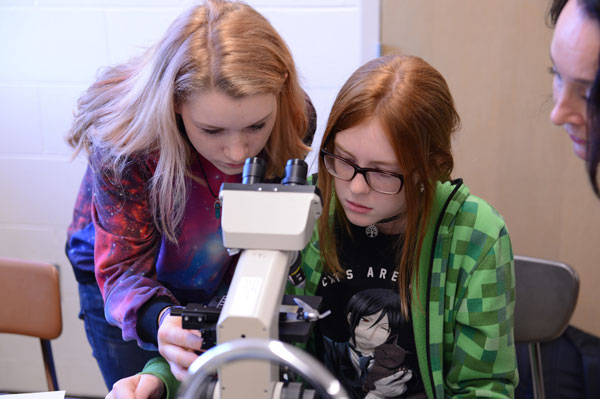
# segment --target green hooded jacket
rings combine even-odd
[[[512,398],[518,381],[517,365],[513,335],[514,323],[513,317],[515,298],[513,254],[509,235],[502,216],[485,201],[471,194],[461,179],[453,182],[438,183],[433,207],[419,259],[419,273],[412,285],[412,300],[411,313],[420,371],[428,398]],[[321,278],[322,266],[320,255],[318,232],[315,228],[311,242],[303,252],[303,269],[306,279],[304,288],[288,287],[288,293],[314,296]]]

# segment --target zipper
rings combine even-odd
[[[436,387],[434,382],[431,364],[430,325],[430,303],[431,279],[434,255],[438,235],[442,220],[449,204],[458,190],[462,186],[463,182],[462,179],[457,179],[450,182],[456,186],[446,200],[439,214],[434,232],[429,263],[429,270],[427,284],[427,292],[426,296],[427,300],[426,305],[426,327],[427,359],[429,378],[432,387],[433,399],[437,398],[436,391]],[[441,353],[442,359],[443,362],[443,353]]]

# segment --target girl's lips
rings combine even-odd
[[[570,139],[577,144],[582,145],[586,145],[588,140],[579,138],[577,136],[570,134],[569,135]]]
[[[225,163],[223,164],[226,168],[233,169],[242,169],[244,165],[244,163],[239,163],[235,164],[231,163]]]
[[[356,213],[364,214],[369,212],[372,208],[366,207],[357,203],[347,200],[346,202],[350,210]]]

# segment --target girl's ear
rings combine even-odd
[[[348,324],[350,324],[352,312],[349,312],[347,315],[347,320]]]

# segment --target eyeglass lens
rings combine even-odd
[[[366,180],[370,187],[376,191],[388,194],[395,194],[401,189],[402,183],[401,179],[399,177],[376,171],[367,171],[364,175],[366,176]],[[332,175],[342,180],[349,181],[355,176],[356,167],[345,160],[328,155],[324,155],[325,166]]]

